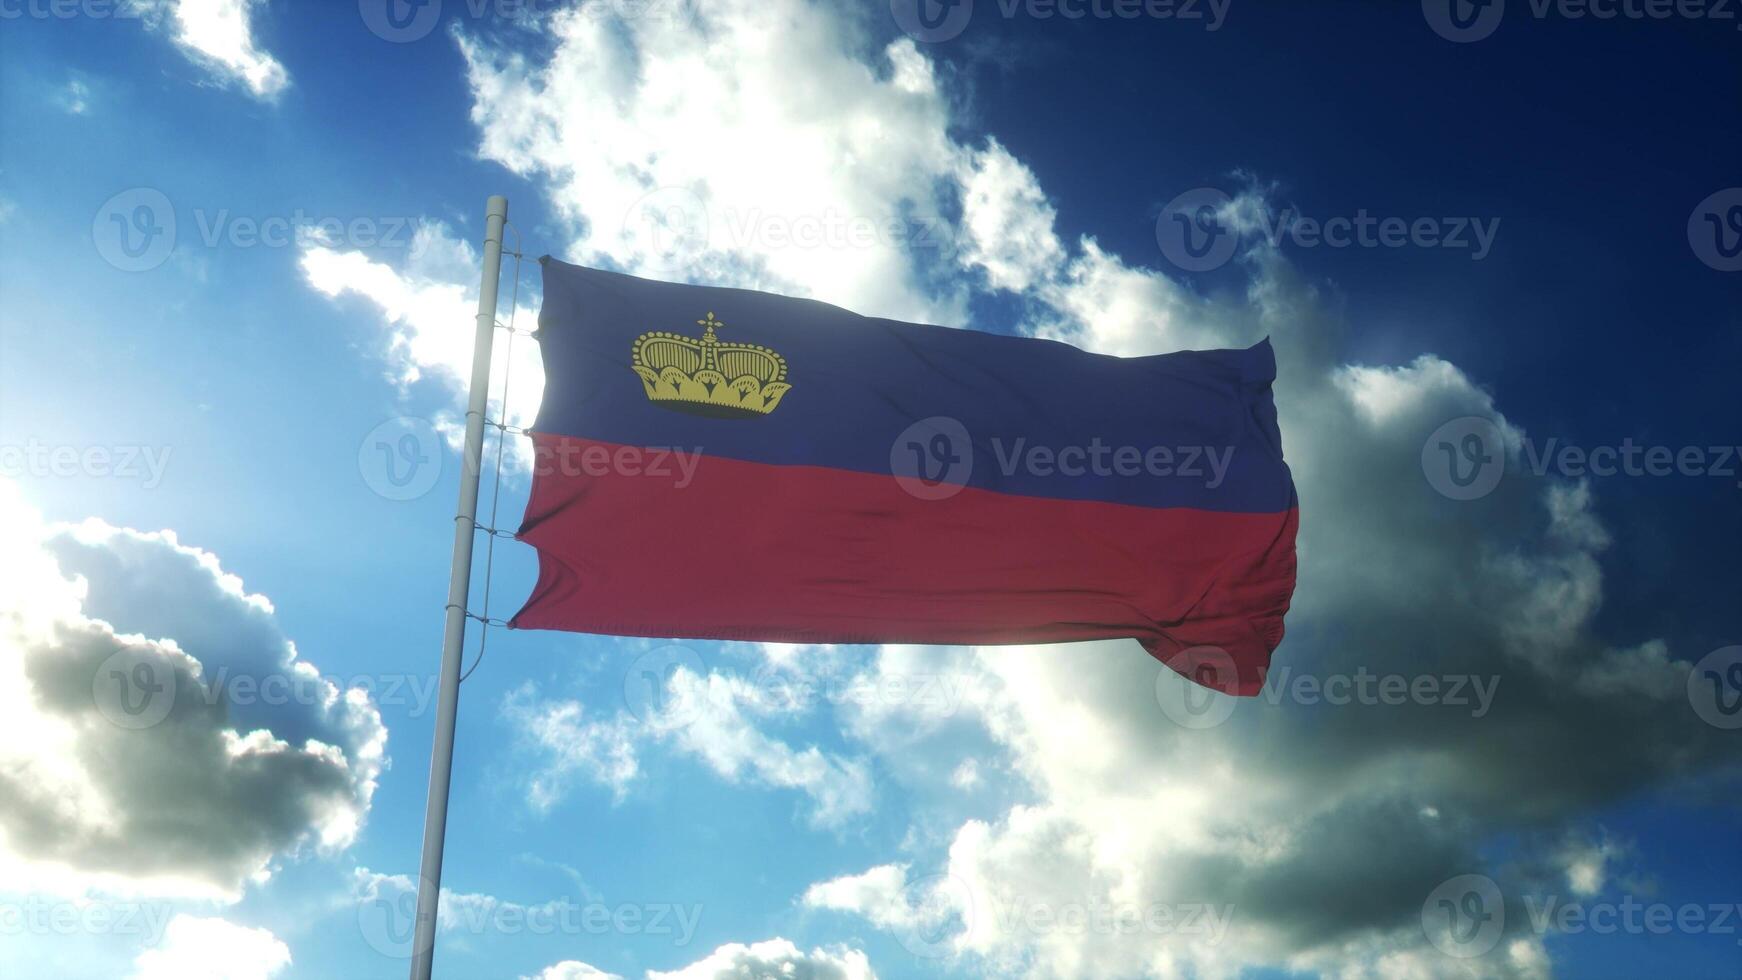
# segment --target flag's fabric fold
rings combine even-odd
[[[539,581],[512,626],[634,636],[831,643],[1012,644],[1127,637],[1200,683],[1239,695],[1259,690],[1293,592],[1298,511],[1270,392],[1276,365],[1268,340],[1252,348],[1121,358],[1091,354],[1062,343],[862,317],[823,303],[736,289],[662,283],[546,260],[539,331],[546,376],[544,401],[534,427],[535,475],[520,537],[539,551]]]

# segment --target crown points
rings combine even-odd
[[[785,360],[768,347],[747,343],[719,341],[715,330],[725,325],[710,310],[705,318],[694,321],[705,328],[701,339],[659,330],[641,334],[632,345],[631,367],[643,381],[647,398],[656,405],[686,412],[721,417],[743,417],[770,414],[790,387],[785,381]]]

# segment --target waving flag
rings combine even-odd
[[[546,260],[539,330],[547,384],[534,431],[535,477],[520,537],[539,551],[539,581],[513,627],[674,638],[851,643],[1013,644],[1129,637],[1193,680],[1232,693],[1255,694],[1282,633],[1295,577],[1296,496],[1282,453],[1271,388],[1276,366],[1271,346],[1126,358],[1090,354],[1062,343],[862,317],[824,303],[735,289],[661,283]]]

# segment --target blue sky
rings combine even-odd
[[[1175,715],[1179,683],[1129,642],[1019,649],[791,648],[496,632],[463,692],[438,976],[1371,976],[1732,976],[1742,956],[1734,714],[1741,476],[1734,371],[1742,356],[1742,182],[1734,17],[1593,16],[1518,0],[1465,33],[1427,4],[1060,5],[981,1],[916,30],[912,4],[742,3],[436,4],[442,19],[396,32],[373,5],[160,1],[118,19],[103,5],[0,4],[0,531],[7,537],[0,766],[0,971],[18,976],[376,977],[404,972],[397,911],[417,862],[457,463],[448,441],[463,395],[484,197],[504,193],[522,250],[520,325],[536,310],[538,254],[653,276],[809,294],[865,313],[1056,337],[1114,355],[1275,342],[1284,443],[1302,495],[1301,580],[1274,691],[1198,728]],[[1487,707],[1436,698],[1330,704],[1297,686],[1365,673],[1495,685]],[[1463,500],[1433,451],[1450,424],[1478,433],[1505,461],[1487,492]],[[103,694],[115,664],[167,671],[184,685],[149,726]],[[491,615],[510,613],[532,581],[528,548],[497,547]],[[527,419],[539,392],[533,341],[516,339],[510,418]],[[1631,447],[1688,461],[1603,474],[1565,456]],[[1182,258],[1179,219],[1199,217],[1229,251],[1209,268]],[[1325,244],[1338,219],[1395,223],[1402,243]],[[1634,906],[1705,921],[1663,930],[1590,926]],[[1443,896],[1458,908],[1503,911],[1490,934],[1434,917]],[[528,486],[511,450],[500,513],[513,526]]]

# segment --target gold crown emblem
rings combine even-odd
[[[674,410],[715,417],[745,417],[770,414],[791,386],[785,382],[786,370],[784,358],[768,348],[752,344],[719,341],[715,329],[724,325],[710,311],[704,319],[695,321],[706,328],[701,339],[668,332],[650,332],[640,335],[632,345],[632,368],[642,380],[649,401]]]

